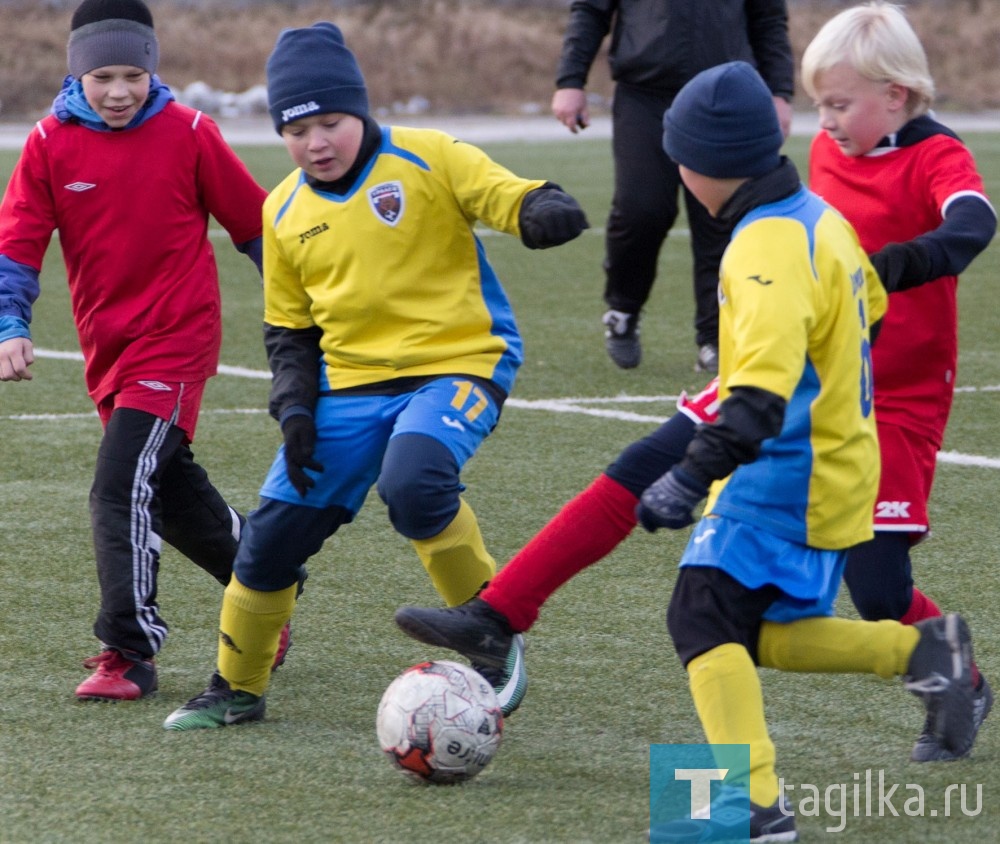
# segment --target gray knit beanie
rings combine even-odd
[[[150,10],[142,0],[85,0],[74,13],[71,22],[71,32],[67,47],[68,72],[78,79],[95,68],[113,65],[127,65],[141,68],[153,75],[158,67],[159,50]]]

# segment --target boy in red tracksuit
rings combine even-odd
[[[104,428],[89,503],[102,603],[93,630],[105,649],[83,663],[95,672],[75,690],[82,700],[134,700],[158,688],[154,660],[168,633],[157,602],[157,574],[162,541],[170,543],[224,585],[229,581],[242,522],[194,459],[191,446],[206,380],[216,372],[221,340],[221,306],[217,270],[207,232],[210,214],[228,231],[235,245],[260,267],[263,190],[225,142],[209,117],[179,104],[157,75],[158,45],[151,15],[143,0],[84,0],[73,15],[67,53],[70,73],[49,114],[31,131],[0,206],[0,381],[30,380],[34,351],[29,328],[43,259],[54,230],[59,232],[87,384]]]

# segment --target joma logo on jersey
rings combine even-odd
[[[372,209],[381,220],[391,226],[396,226],[402,217],[404,206],[404,199],[402,186],[400,182],[394,181],[378,185],[368,190],[367,194]]]
[[[906,501],[879,501],[876,505],[876,517],[884,519],[907,519],[910,517],[909,510],[912,502]]]
[[[854,296],[858,295],[864,284],[864,273],[861,267],[857,271],[851,274],[852,292]]]
[[[329,225],[325,222],[304,232],[300,233],[300,244],[304,243],[309,239],[316,236],[321,233],[329,230]]]
[[[302,116],[314,112],[319,111],[320,107],[315,101],[310,101],[306,103],[296,105],[282,111],[282,122],[289,122]]]

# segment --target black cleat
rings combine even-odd
[[[798,842],[795,818],[795,807],[782,795],[770,806],[765,807],[751,802],[745,790],[731,786],[724,786],[713,801],[687,818],[679,819],[656,825],[649,830],[648,839],[651,844],[679,844],[683,842],[746,841],[752,844],[767,842]]]
[[[524,657],[525,644],[523,635],[519,633],[512,637],[511,646],[503,667],[498,668],[471,661],[471,667],[483,676],[493,687],[497,695],[504,716],[509,716],[519,707],[527,691],[528,681]]]
[[[616,366],[623,369],[629,369],[637,367],[641,361],[642,351],[639,336],[639,315],[609,309],[602,317],[602,322],[605,327],[605,344],[607,353]]]
[[[444,608],[402,607],[395,612],[395,622],[410,637],[427,644],[449,648],[460,653],[473,662],[496,668],[504,668],[511,649],[514,633],[505,617],[480,598],[475,598],[456,607]]]
[[[967,624],[959,615],[953,613],[917,622],[915,626],[920,632],[920,639],[910,658],[905,683],[907,689],[922,699],[927,711],[927,728],[943,748],[957,758],[968,755],[974,742],[977,730],[971,680],[972,650],[971,636]]]
[[[915,762],[952,761],[961,757],[943,746],[933,730],[933,724],[929,715],[923,731],[914,745],[910,759]],[[972,690],[974,727],[976,735],[993,706],[993,694],[988,682],[981,676],[979,687]]]
[[[472,665],[496,690],[504,716],[509,715],[518,708],[526,693],[528,682],[524,659],[524,640],[521,634],[513,632],[506,618],[482,599],[474,598],[463,605],[448,608],[403,607],[396,611],[395,620],[398,626],[411,637],[427,644],[452,649],[467,657]]]

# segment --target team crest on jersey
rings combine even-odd
[[[391,226],[396,226],[402,217],[404,206],[403,192],[401,183],[397,181],[383,183],[371,188],[367,193],[372,209],[381,220]]]

